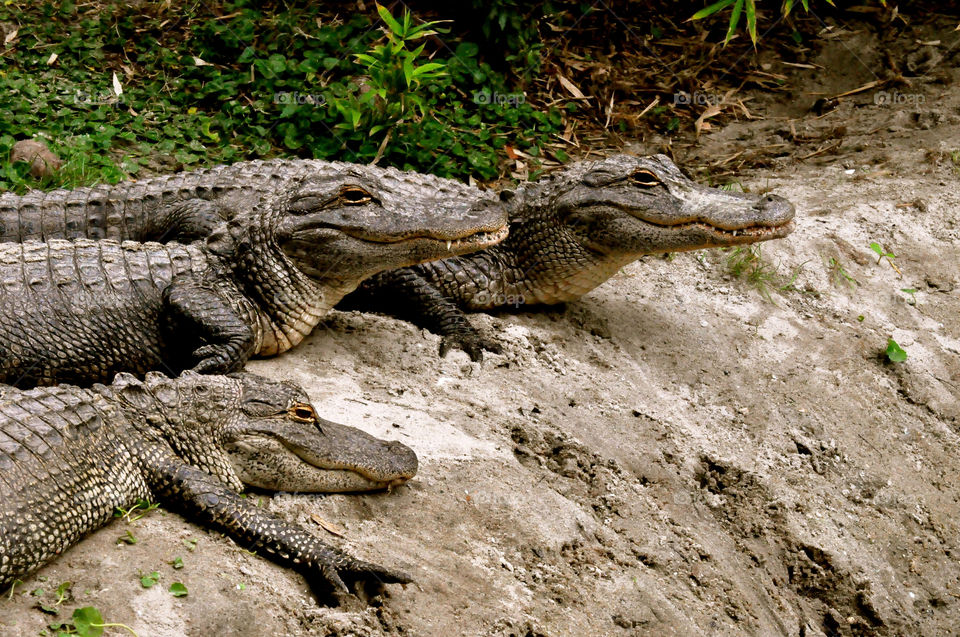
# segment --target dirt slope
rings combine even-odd
[[[418,582],[365,609],[318,608],[303,580],[169,514],[154,513],[130,527],[120,522],[97,533],[28,582],[23,592],[71,580],[76,598],[66,606],[95,605],[109,621],[127,623],[141,635],[474,635],[949,634],[960,622],[958,540],[960,369],[959,193],[928,178],[857,177],[836,166],[744,181],[791,197],[801,215],[791,238],[764,246],[763,257],[787,281],[800,268],[792,291],[771,290],[772,304],[748,280],[728,274],[727,253],[715,251],[638,261],[581,301],[559,310],[473,318],[506,343],[506,353],[472,365],[462,353],[436,359],[437,338],[395,320],[352,313],[335,315],[304,346],[275,360],[254,362],[252,370],[305,384],[325,416],[407,442],[419,452],[422,469],[415,481],[391,493],[366,496],[278,496],[264,504],[309,526],[312,512],[345,528],[345,545],[360,556],[411,570]],[[6,605],[4,634],[36,635],[49,619],[31,607],[36,598],[18,592]],[[891,365],[880,357],[890,335],[908,351],[908,361]],[[901,276],[866,247],[873,240],[894,251]],[[137,574],[159,570],[162,585],[142,590]],[[190,595],[175,600],[165,590],[174,579],[186,583]],[[848,283],[829,262],[832,257],[857,284]],[[178,572],[166,564],[178,555],[187,565]],[[116,544],[129,529],[138,544]],[[898,205],[921,198],[923,207]],[[199,539],[192,552],[182,542]]]

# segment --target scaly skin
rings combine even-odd
[[[502,237],[503,211],[488,200],[414,214],[415,196],[386,215],[380,202],[394,195],[383,190],[366,191],[343,175],[330,179],[307,178],[277,193],[262,196],[251,208],[220,224],[205,242],[188,245],[79,240],[2,244],[0,257],[0,381],[24,386],[65,382],[81,384],[110,380],[116,372],[144,373],[148,371],[222,373],[238,370],[251,355],[271,356],[297,345],[339,299],[372,273],[489,245]],[[436,217],[452,210],[459,212],[459,218]],[[432,228],[424,231],[424,220],[429,218]]]
[[[398,313],[442,335],[441,356],[454,346],[464,349],[474,360],[481,360],[483,350],[499,351],[499,344],[481,336],[470,324],[463,311],[484,311],[528,305],[565,303],[580,298],[615,274],[620,268],[646,254],[739,245],[783,237],[793,230],[794,206],[776,195],[757,196],[706,187],[687,179],[667,156],[637,157],[617,154],[601,161],[574,163],[539,181],[522,184],[513,195],[509,236],[496,246],[464,257],[453,257],[375,276],[340,304],[345,307]]]
[[[300,388],[249,374],[204,376],[188,373],[175,380],[151,373],[143,383],[128,375],[119,375],[112,385],[86,389],[65,385],[24,391],[12,388],[0,389],[0,591],[35,570],[91,532],[110,521],[116,507],[129,508],[144,498],[184,512],[187,516],[284,565],[297,569],[313,580],[325,594],[348,592],[347,583],[409,582],[406,574],[356,559],[238,495],[249,466],[272,467],[261,475],[288,468],[288,473],[274,476],[274,482],[303,493],[337,489],[350,482],[356,490],[382,488],[408,480],[416,471],[416,455],[401,443],[381,441],[356,430],[319,419]],[[358,467],[357,478],[337,476],[351,474],[350,466]]]
[[[481,200],[493,200],[479,190],[449,179],[375,166],[301,159],[242,162],[136,181],[127,181],[71,190],[31,191],[22,196],[0,192],[0,242],[82,238],[164,242],[173,240],[183,242],[205,239],[222,221],[232,218],[236,211],[251,206],[264,196],[279,193],[305,179],[332,186],[353,185],[369,191],[381,204],[386,224],[394,214],[399,214],[401,223],[392,228],[385,225],[383,235],[389,240],[397,233],[447,232],[443,239],[462,239],[462,213]],[[373,235],[379,231],[377,225],[366,228]],[[412,222],[421,215],[423,225],[418,227]],[[487,220],[476,229],[487,229]]]

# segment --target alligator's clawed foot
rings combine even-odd
[[[330,601],[340,605],[352,594],[362,593],[366,596],[382,592],[383,585],[393,583],[406,584],[412,582],[412,578],[404,572],[387,568],[376,564],[344,556],[340,558],[334,558],[317,565],[316,569],[308,576],[311,586],[322,601]]]
[[[439,354],[443,358],[454,348],[459,349],[467,353],[472,361],[480,363],[483,359],[483,351],[486,350],[496,354],[502,353],[503,349],[501,344],[494,340],[485,337],[476,331],[451,333],[442,337]]]
[[[194,360],[198,361],[196,365],[191,370],[201,374],[223,374],[235,372],[242,368],[242,360],[238,366],[235,355],[234,357],[229,350],[220,345],[207,345],[197,349],[193,352]]]

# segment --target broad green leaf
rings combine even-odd
[[[83,637],[99,637],[103,632],[102,624],[104,623],[100,612],[94,607],[83,607],[75,610],[72,616],[74,624],[76,628],[77,634]]]
[[[750,36],[755,47],[757,42],[756,19],[755,0],[746,0],[747,31]]]
[[[891,338],[889,338],[886,350],[886,357],[892,362],[897,363],[907,361],[907,352],[901,347]]]
[[[735,0],[732,11],[727,32],[724,40],[724,44],[727,44],[734,36],[744,4],[744,0]]]
[[[403,28],[399,22],[392,16],[388,9],[378,3],[376,6],[381,19],[386,23],[388,27],[393,33],[398,34],[403,33]]]
[[[180,582],[175,582],[170,585],[169,592],[175,597],[182,597],[187,596],[188,592],[184,584]]]

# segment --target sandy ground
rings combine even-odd
[[[34,607],[39,586],[48,604],[58,583],[71,581],[74,598],[62,607],[97,606],[108,621],[126,623],[141,636],[461,635],[950,635],[960,626],[960,483],[960,192],[950,152],[960,148],[958,92],[930,85],[920,109],[846,104],[828,115],[798,123],[808,141],[844,125],[842,148],[740,179],[748,189],[777,191],[797,204],[798,226],[791,238],[763,245],[767,296],[750,277],[730,274],[728,252],[708,251],[642,259],[575,304],[553,310],[473,317],[477,325],[502,339],[506,352],[474,365],[460,352],[438,359],[438,338],[390,318],[337,312],[302,347],[276,359],[251,363],[250,370],[303,383],[325,417],[412,445],[421,459],[421,473],[407,485],[382,495],[265,496],[263,505],[367,559],[410,571],[417,583],[341,608],[320,607],[301,578],[169,513],[154,512],[129,526],[121,521],[94,534],[16,590],[0,616],[2,635],[37,635],[52,618]],[[786,137],[790,114],[769,107],[767,120],[716,128],[693,153],[714,157]],[[908,360],[893,364],[882,356],[890,336],[907,350]],[[329,535],[311,520],[313,514],[342,527],[343,539]],[[867,248],[873,241],[895,253],[893,265]],[[138,575],[158,571],[161,584],[144,590]],[[175,599],[166,590],[174,580],[186,584],[189,596]],[[842,50],[819,61],[843,67]],[[843,48],[865,53],[855,36]],[[117,543],[129,530],[138,543]]]
[[[264,505],[325,534],[310,518],[313,513],[344,528],[345,539],[329,538],[363,557],[410,570],[417,584],[389,587],[386,598],[347,610],[318,607],[302,579],[172,515],[155,512],[130,526],[120,522],[98,532],[29,581],[6,605],[4,634],[35,635],[48,621],[27,591],[73,581],[73,606],[96,605],[108,621],[127,623],[141,635],[557,635],[648,634],[686,635],[949,634],[960,624],[960,545],[957,533],[960,393],[959,194],[936,181],[903,175],[871,177],[835,166],[745,181],[789,196],[801,213],[792,237],[764,246],[763,258],[788,281],[799,267],[793,291],[771,289],[771,304],[746,277],[732,277],[722,251],[645,258],[567,309],[473,318],[506,344],[506,352],[474,365],[461,353],[437,359],[438,338],[390,318],[338,312],[304,346],[279,358],[250,364],[254,371],[303,383],[325,417],[408,443],[420,455],[421,473],[409,484],[387,495],[277,496]],[[891,335],[910,355],[904,364],[885,363],[881,355]],[[873,240],[892,250],[903,277],[866,247]],[[165,589],[175,580],[187,584],[189,596],[176,600]],[[143,590],[138,573],[161,573],[161,585]],[[850,284],[828,264],[832,257],[857,282]],[[134,546],[116,542],[129,529],[139,541]],[[179,555],[186,566],[177,572],[167,563]],[[182,541],[198,539],[193,552]]]

